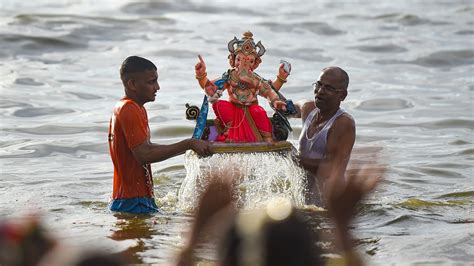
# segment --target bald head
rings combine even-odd
[[[322,69],[321,73],[325,73],[333,75],[338,79],[340,85],[339,88],[342,89],[347,90],[349,83],[349,77],[346,71],[339,67],[334,66],[330,66]]]

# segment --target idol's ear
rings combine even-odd
[[[258,46],[259,50],[257,54],[258,58],[259,57],[263,56],[266,51],[266,50],[263,45],[263,43],[262,45],[260,40],[256,45],[257,48]]]
[[[252,68],[252,70],[255,70],[259,65],[262,61],[260,57],[256,57],[254,64]]]
[[[234,67],[235,61],[235,54],[234,56],[231,52],[231,55],[230,53],[228,57],[229,61],[229,65],[232,67]]]
[[[234,35],[234,38],[230,41],[229,41],[228,45],[228,49],[231,54],[233,54],[235,51],[235,44],[239,43],[238,42],[238,40]]]

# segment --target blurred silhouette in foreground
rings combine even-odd
[[[58,241],[45,230],[37,216],[23,218],[19,221],[0,221],[0,265],[3,266],[83,266],[120,266],[125,265],[123,258],[115,254],[108,254],[104,252],[96,251],[88,251],[76,248],[70,247]]]
[[[6,222],[4,221],[0,222],[0,265],[37,265],[40,260],[50,251],[56,246],[55,240],[46,235],[44,228],[41,225],[36,217],[32,217],[21,223]]]
[[[228,173],[222,174],[209,174],[209,185],[201,197],[195,215],[195,219],[188,239],[177,260],[177,266],[195,265],[194,254],[197,246],[210,234],[215,235],[219,239],[217,248],[218,258],[217,265],[270,265],[274,266],[283,265],[324,265],[324,261],[321,256],[321,251],[316,244],[320,238],[309,227],[308,222],[303,219],[300,210],[295,209],[289,201],[284,199],[278,199],[269,203],[264,210],[239,213],[235,206],[232,193],[233,189],[232,181],[237,175]],[[384,171],[383,167],[362,167],[357,171],[347,175],[347,181],[337,177],[337,172],[327,180],[324,193],[329,216],[335,224],[335,245],[342,256],[342,265],[362,265],[362,261],[353,249],[353,243],[349,228],[358,203],[371,191],[375,188]]]

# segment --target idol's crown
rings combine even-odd
[[[240,52],[245,54],[246,55],[253,54],[257,57],[261,56],[265,53],[265,49],[263,45],[262,45],[260,41],[256,44],[255,44],[253,39],[253,35],[250,31],[246,31],[248,32],[243,33],[242,39],[237,39],[234,35],[234,39],[231,40],[228,44],[228,50],[234,55]],[[258,52],[257,50],[258,47]]]

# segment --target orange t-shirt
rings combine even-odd
[[[153,197],[153,184],[150,164],[142,165],[137,161],[132,152],[133,148],[141,144],[145,141],[149,141],[150,136],[150,132],[147,115],[145,108],[139,105],[129,98],[125,97],[115,105],[109,128],[109,146],[111,158],[114,166],[113,199],[123,199],[139,197]]]

